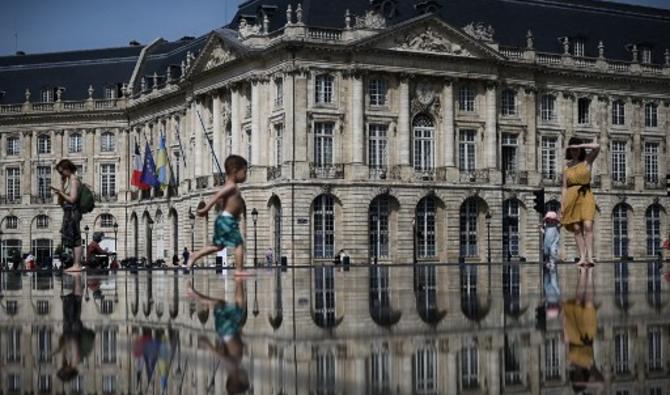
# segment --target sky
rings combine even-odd
[[[125,46],[133,39],[145,44],[159,37],[169,40],[175,40],[185,36],[199,36],[226,24],[234,15],[241,0],[0,0],[0,56],[14,54],[18,49],[30,53],[36,53]],[[666,8],[670,9],[670,0],[615,0],[618,2]]]

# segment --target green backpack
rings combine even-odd
[[[79,208],[81,213],[84,214],[92,212],[95,207],[95,201],[93,193],[87,185],[81,182],[80,186],[78,202]]]

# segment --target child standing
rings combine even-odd
[[[223,211],[217,216],[214,227],[213,245],[206,246],[189,257],[187,267],[192,266],[199,259],[228,247],[234,250],[236,274],[241,274],[244,266],[244,253],[243,240],[239,228],[239,218],[243,209],[243,204],[238,184],[245,182],[247,175],[247,161],[240,156],[232,155],[226,159],[224,166],[227,177],[222,189],[217,192],[203,208],[197,210],[197,215],[201,217],[207,216],[209,210],[215,205],[222,207]]]
[[[548,305],[548,313],[550,308],[559,303],[560,293],[556,264],[559,258],[560,234],[560,221],[556,212],[548,211],[544,218],[544,224],[541,230],[544,234],[543,253],[545,263],[543,273],[545,295],[545,299]]]

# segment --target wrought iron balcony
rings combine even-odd
[[[310,164],[310,178],[329,179],[339,179],[344,178],[344,164],[337,164],[322,166],[317,166],[313,164]]]
[[[635,182],[635,178],[631,176],[627,177],[626,176],[623,180],[619,179],[621,180],[612,179],[612,187],[618,189],[630,189],[634,188]]]
[[[594,175],[593,177],[592,175],[591,186],[593,188],[600,188],[602,185],[602,176],[600,175]]]
[[[489,172],[486,168],[482,170],[464,171],[460,171],[459,182],[467,182],[471,183],[480,182],[489,182]]]
[[[435,171],[434,169],[430,169],[424,170],[414,169],[414,179],[417,181],[434,181],[435,179]]]
[[[196,189],[204,189],[208,188],[209,184],[209,177],[207,176],[200,176],[196,178]]]
[[[383,180],[387,179],[388,175],[388,172],[386,167],[370,167],[369,170],[369,178],[373,180]]]
[[[275,166],[267,168],[267,180],[269,181],[280,178],[282,174],[282,169],[281,165],[277,165],[279,166]]]
[[[49,195],[31,195],[30,200],[31,204],[53,204],[53,196]]]
[[[505,171],[504,183],[507,184],[528,185],[528,171]]]
[[[95,194],[95,201],[98,202],[106,203],[111,202],[115,202],[119,199],[116,193],[112,194]]]
[[[21,202],[21,197],[19,196],[0,196],[0,205],[11,205],[20,204]]]
[[[649,189],[656,190],[665,188],[664,184],[659,177],[655,176],[657,177],[645,177],[645,189]]]

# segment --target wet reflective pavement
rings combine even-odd
[[[670,294],[659,263],[602,264],[591,270],[578,270],[574,265],[562,265],[557,272],[560,295],[543,286],[538,265],[520,264],[505,266],[396,266],[299,268],[250,270],[251,277],[237,280],[230,271],[200,270],[188,274],[174,271],[143,271],[58,277],[49,273],[2,273],[0,292],[0,394],[322,394],[497,394],[501,393],[568,394],[585,387],[587,393],[668,395],[670,390]]]

